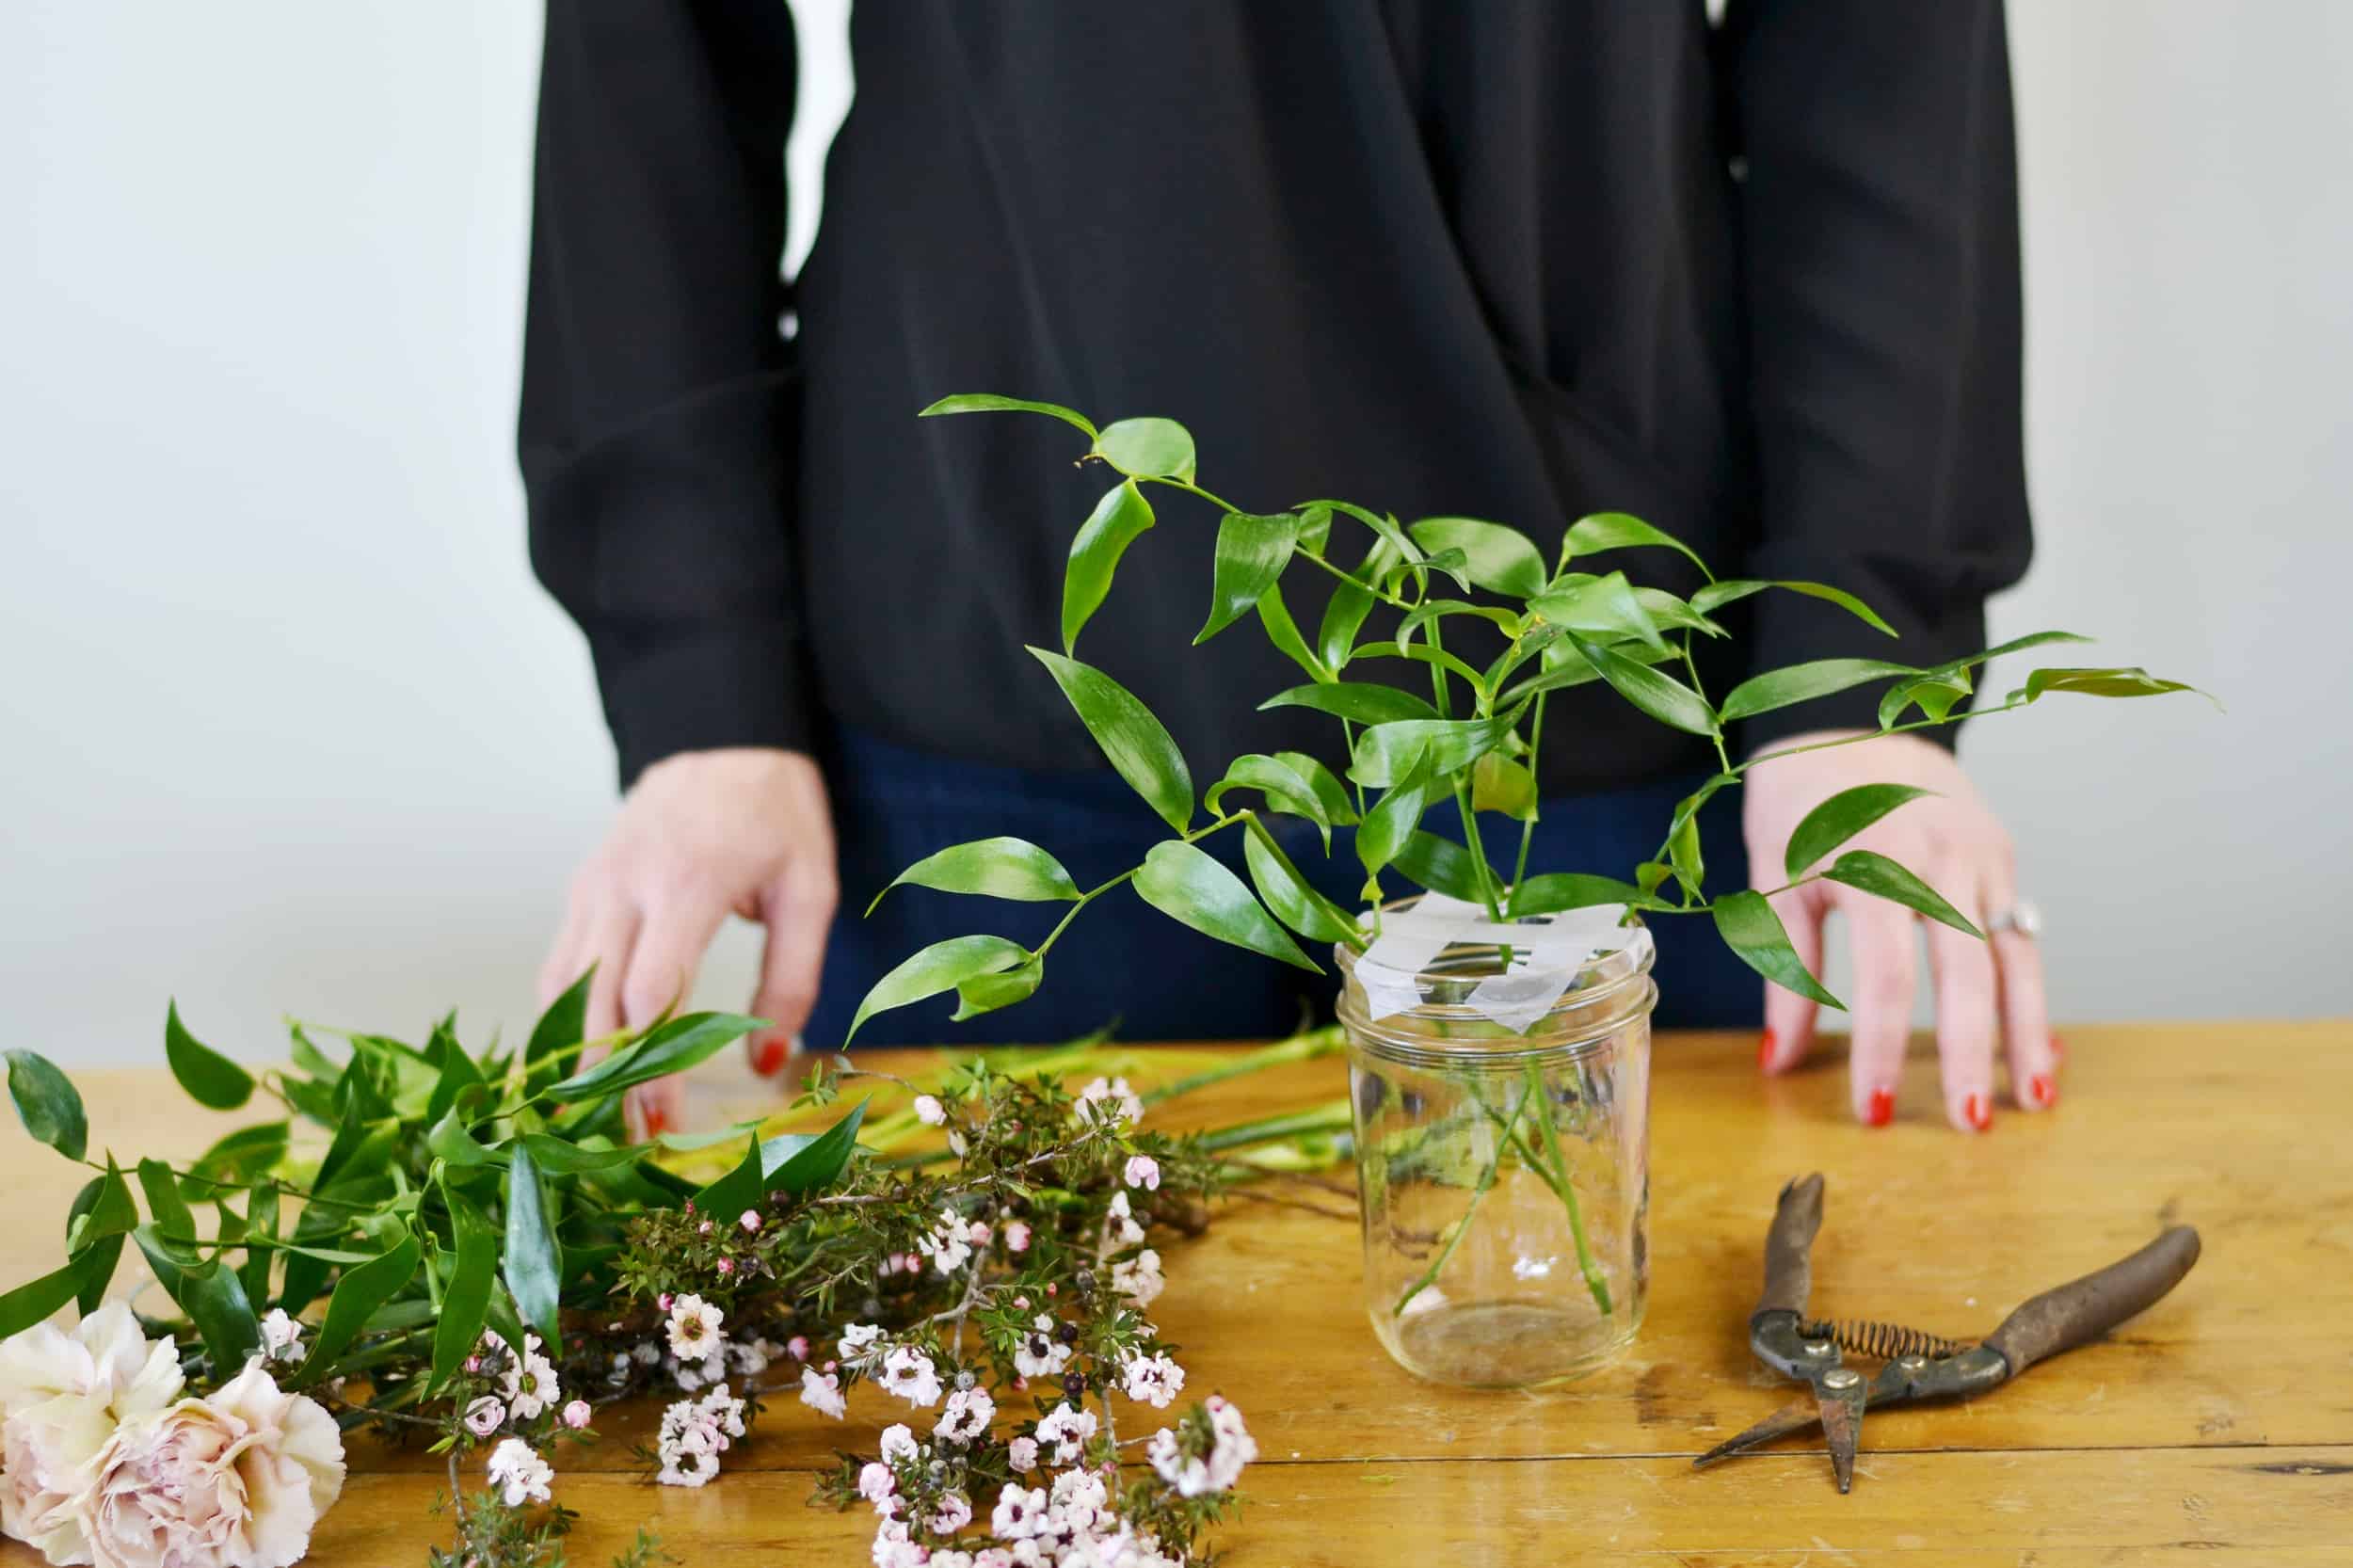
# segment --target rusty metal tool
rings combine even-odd
[[[1990,1336],[1974,1344],[1884,1322],[1818,1321],[1805,1316],[1811,1288],[1810,1248],[1821,1222],[1823,1177],[1817,1173],[1787,1184],[1781,1195],[1766,1243],[1765,1288],[1750,1321],[1751,1346],[1759,1360],[1784,1377],[1809,1384],[1812,1392],[1696,1458],[1695,1467],[1754,1449],[1774,1439],[1819,1424],[1827,1440],[1839,1492],[1850,1491],[1861,1422],[1865,1409],[1915,1400],[1980,1394],[2005,1384],[2035,1362],[2087,1343],[2154,1304],[2173,1288],[2198,1260],[2201,1244],[2194,1228],[2177,1225],[2118,1263],[2035,1297],[2018,1307]],[[1874,1377],[1842,1364],[1842,1350],[1887,1359]]]

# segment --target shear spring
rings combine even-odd
[[[1896,1323],[1852,1320],[1806,1322],[1801,1325],[1801,1334],[1808,1338],[1827,1339],[1848,1352],[1886,1360],[1913,1355],[1935,1359],[1955,1355],[1969,1348],[1970,1342],[1951,1339]]]

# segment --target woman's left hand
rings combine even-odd
[[[1833,793],[1868,782],[1904,783],[1935,792],[1897,808],[1842,847],[1875,850],[1912,870],[1979,928],[2013,908],[2017,895],[2010,838],[1949,752],[1917,737],[1898,735],[1770,760],[1747,774],[1743,829],[1758,890],[1780,887],[1786,842],[1802,817]],[[1983,1131],[1992,1125],[1996,1035],[2006,1045],[2013,1099],[2021,1110],[2042,1110],[2055,1103],[2057,1053],[2049,1027],[2040,954],[2032,938],[2015,931],[1995,932],[1984,942],[1938,922],[1927,922],[1945,1114],[1957,1129]],[[1900,1088],[1915,989],[1915,915],[1898,904],[1818,879],[1771,900],[1807,969],[1820,974],[1824,920],[1833,909],[1847,917],[1853,958],[1850,1091],[1854,1115],[1872,1127],[1891,1121]],[[1814,1042],[1817,1004],[1769,983],[1759,1064],[1768,1075],[1784,1071],[1804,1059]],[[1838,737],[1817,732],[1776,743],[1766,756]]]

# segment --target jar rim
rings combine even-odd
[[[1589,1053],[1604,1047],[1628,1021],[1648,1015],[1657,993],[1650,975],[1656,956],[1655,939],[1639,914],[1628,912],[1627,927],[1634,935],[1624,946],[1591,957],[1544,1014],[1518,1032],[1508,1032],[1481,1010],[1460,1002],[1429,1000],[1427,994],[1475,974],[1479,964],[1493,965],[1494,943],[1465,942],[1451,944],[1413,976],[1425,1000],[1412,1007],[1373,1019],[1364,1009],[1364,988],[1355,974],[1359,953],[1345,943],[1335,945],[1334,957],[1343,982],[1337,1007],[1340,1021],[1360,1042],[1385,1048],[1383,1053],[1459,1063],[1468,1059],[1518,1061],[1534,1054]],[[1419,894],[1384,904],[1385,913],[1411,909]]]

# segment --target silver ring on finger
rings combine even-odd
[[[2014,934],[2029,940],[2038,939],[2043,930],[2043,920],[2039,907],[2027,899],[2021,897],[2014,900],[2009,907],[1990,920],[1986,928],[1989,935]]]

